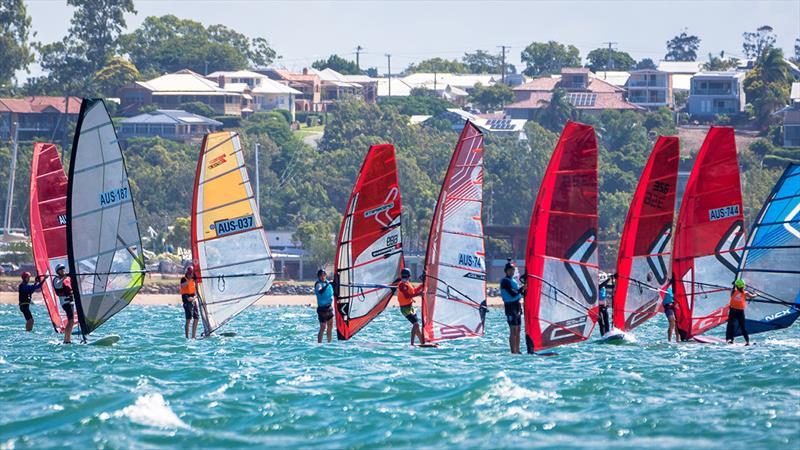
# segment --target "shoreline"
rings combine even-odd
[[[314,295],[266,295],[257,301],[254,305],[264,307],[289,306],[301,306],[310,307],[315,306],[316,301]],[[181,302],[180,296],[171,294],[138,294],[131,304],[147,306],[169,306],[173,305],[178,306]],[[5,305],[18,305],[18,295],[14,292],[0,292],[0,304]],[[487,302],[488,306],[502,306],[502,299],[498,297],[488,297]],[[43,300],[41,294],[37,294],[33,296],[34,305],[43,305]],[[393,307],[398,307],[397,299],[393,297],[388,306]]]

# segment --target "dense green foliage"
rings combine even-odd
[[[16,70],[25,69],[34,59],[28,41],[31,19],[27,14],[26,7],[22,0],[0,0],[0,56],[0,91],[7,88]]]
[[[690,35],[685,31],[684,31],[667,42],[667,52],[664,59],[668,61],[695,61],[697,58],[697,51],[700,45],[701,39],[694,35]]]
[[[514,95],[512,89],[506,85],[498,83],[490,86],[484,86],[480,84],[476,85],[473,91],[469,96],[469,100],[478,108],[482,111],[487,112],[502,110],[503,106],[511,103],[514,99]]]
[[[502,61],[502,56],[498,54],[492,54],[483,50],[477,50],[472,53],[465,53],[462,59],[463,62],[466,66],[469,73],[478,74],[500,74],[503,72]],[[515,73],[516,69],[513,65],[506,63],[506,73]]]
[[[725,52],[721,51],[718,56],[711,53],[709,53],[709,60],[701,66],[703,70],[708,71],[724,71],[734,69],[738,66],[739,60],[736,58],[725,58]]]
[[[593,72],[604,71],[628,71],[636,67],[636,61],[626,52],[614,49],[604,48],[598,48],[589,52],[586,57],[588,61],[588,66]]]
[[[544,42],[533,42],[524,49],[521,54],[521,61],[526,64],[526,69],[522,72],[528,76],[543,76],[559,73],[563,67],[580,67],[581,63],[580,52],[574,45],[565,45],[554,41]]]
[[[657,67],[653,60],[650,58],[644,58],[638,62],[637,63],[635,68],[636,70],[651,69],[656,69]]]
[[[436,57],[421,61],[417,63],[413,63],[408,66],[405,71],[407,73],[455,73],[460,74],[468,72],[467,66],[463,63],[457,60],[449,60],[444,58]]]
[[[766,130],[770,123],[778,119],[772,113],[788,103],[790,90],[793,79],[789,71],[788,64],[784,61],[782,49],[768,48],[757,59],[754,69],[747,74],[744,83],[745,94],[754,109],[756,121],[762,130]]]
[[[743,51],[745,58],[752,59],[758,58],[767,50],[774,47],[777,39],[771,26],[767,25],[762,25],[754,32],[747,32],[743,33]]]
[[[327,60],[318,60],[312,63],[313,69],[322,70],[329,68],[341,74],[348,75],[354,75],[361,74],[361,71],[356,62],[345,59],[335,54],[330,56]]]
[[[383,97],[379,98],[379,104],[383,106],[392,106],[398,109],[400,113],[408,116],[415,115],[436,115],[457,106],[441,98],[422,91],[415,91],[412,96],[404,97]]]

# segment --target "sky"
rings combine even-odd
[[[361,67],[377,67],[380,73],[387,73],[387,54],[391,54],[392,73],[396,73],[414,62],[433,57],[460,58],[465,52],[480,49],[499,52],[498,46],[507,45],[507,60],[521,70],[520,53],[530,42],[554,40],[578,46],[583,57],[591,50],[615,42],[615,48],[628,52],[637,60],[647,57],[657,61],[665,55],[665,42],[685,29],[702,38],[699,59],[705,60],[710,52],[742,57],[742,33],[766,24],[771,25],[778,37],[778,45],[790,56],[793,52],[794,40],[800,36],[800,0],[725,1],[697,0],[514,1],[470,0],[319,1],[215,0],[134,0],[138,14],[126,16],[128,31],[134,30],[147,16],[171,14],[207,24],[223,24],[250,37],[265,37],[281,57],[279,63],[289,69],[298,70],[333,53],[352,59],[357,45],[366,48],[361,57]],[[59,40],[66,34],[73,11],[64,0],[25,0],[37,41],[48,42]],[[31,67],[32,75],[37,75],[38,68]]]

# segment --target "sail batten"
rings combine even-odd
[[[590,126],[573,122],[567,122],[543,178],[532,214],[527,244],[525,265],[527,286],[524,302],[526,345],[529,353],[552,347],[586,340],[591,334],[597,319],[597,285],[599,273],[597,247],[598,212],[597,147],[594,129]]]
[[[334,266],[334,306],[338,340],[348,340],[364,327],[386,308],[394,292],[394,284],[398,279],[403,263],[401,224],[401,199],[398,181],[394,146],[386,144],[369,147],[344,213],[337,241],[337,250]]]
[[[239,135],[233,132],[208,133],[202,144],[196,171],[192,213],[192,248],[195,273],[198,279],[197,290],[204,329],[203,335],[208,336],[234,318],[268,292],[275,278],[274,263],[247,172]]]
[[[113,124],[102,100],[83,99],[70,159],[66,207],[66,230],[69,270],[82,334],[88,335],[129,304],[143,285],[145,267],[143,250],[126,167]]]
[[[668,282],[672,242],[672,232],[679,161],[679,142],[677,137],[659,137],[645,166],[630,206],[621,237],[617,263],[617,282],[613,299],[613,326],[622,331],[631,331],[657,314],[662,296],[662,290]]]
[[[483,158],[483,134],[471,123],[467,121],[461,133],[446,173],[435,208],[428,240],[423,288],[422,313],[422,331],[425,342],[431,343],[443,340],[483,336],[486,310],[486,284],[485,251],[482,222]]]
[[[687,338],[700,334],[727,321],[730,286],[736,275],[744,248],[745,236],[739,169],[733,128],[724,127],[711,127],[698,154],[686,187],[676,226],[672,268],[675,279],[675,299],[678,330]]]

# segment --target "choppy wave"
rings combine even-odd
[[[638,342],[622,346],[586,343],[558,349],[559,357],[545,358],[507,354],[506,326],[500,311],[489,311],[486,338],[446,343],[436,350],[408,347],[409,324],[392,308],[350,342],[316,345],[316,317],[312,308],[252,308],[226,327],[238,335],[186,342],[182,337],[182,310],[176,307],[130,307],[104,325],[93,339],[112,333],[123,337],[114,347],[62,346],[47,327],[43,309],[34,311],[39,319],[34,333],[22,333],[23,322],[12,306],[1,306],[0,321],[0,448],[104,447],[109,448],[207,447],[398,448],[609,448],[800,448],[800,327],[757,338],[759,344],[749,348],[718,345],[667,344],[661,317],[635,331]]]

